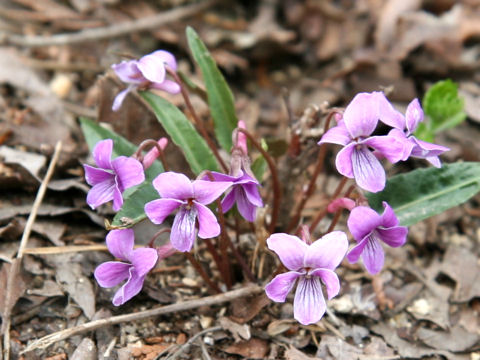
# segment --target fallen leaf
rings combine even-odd
[[[243,298],[236,300],[231,303],[232,311],[233,316],[229,317],[236,322],[242,324],[247,322],[254,318],[260,311],[264,307],[270,303],[269,298],[264,294],[248,298]]]
[[[308,356],[296,348],[291,345],[290,345],[289,349],[285,351],[284,355],[286,360],[318,360],[321,358]]]
[[[461,325],[457,325],[446,331],[436,331],[426,328],[420,327],[416,333],[419,339],[427,345],[433,348],[441,350],[446,350],[454,352],[462,352],[470,350],[480,339],[480,335],[466,331]]]
[[[97,358],[97,349],[95,344],[93,340],[89,338],[84,338],[74,351],[70,358],[70,360],[96,360]]]
[[[11,312],[17,301],[24,293],[26,289],[26,284],[21,273],[21,260],[14,259],[11,264],[7,263],[3,263],[0,272],[0,289],[3,289],[0,295],[0,315],[2,319],[2,325],[0,331],[0,335],[4,333],[5,329],[4,327],[7,322],[6,319],[10,317]],[[8,289],[8,278],[11,271],[16,271],[16,275],[12,284],[9,292],[5,290]]]
[[[322,335],[321,339],[320,344],[317,351],[316,356],[324,360],[349,360],[353,359],[358,358],[359,355],[363,353],[362,349],[355,346],[349,344],[343,340],[336,336],[328,335]]]
[[[267,354],[269,346],[267,341],[256,338],[252,338],[249,340],[234,344],[229,346],[222,350],[230,354],[234,354],[242,356],[246,358],[253,359],[264,359]]]
[[[245,324],[239,324],[225,317],[219,318],[219,322],[223,329],[229,331],[233,336],[235,340],[235,342],[238,342],[242,340],[249,340],[251,337],[250,329],[249,325]]]

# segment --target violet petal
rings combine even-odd
[[[134,267],[136,272],[138,276],[145,276],[155,265],[158,259],[158,255],[156,249],[150,248],[139,248],[134,250],[129,259]]]
[[[195,200],[202,204],[207,205],[214,201],[229,188],[232,184],[232,182],[207,181],[204,180],[196,180],[192,183],[194,191],[194,196]]]
[[[184,202],[180,200],[174,199],[158,199],[149,202],[145,205],[144,209],[147,216],[154,224],[161,224],[169,214],[170,215],[177,208],[184,204]]]
[[[112,301],[113,305],[118,306],[122,305],[140,292],[143,286],[144,281],[145,277],[138,276],[135,271],[134,267],[132,266],[129,271],[130,271],[130,275],[126,283],[122,287],[118,289],[114,296]]]
[[[384,189],[386,180],[385,172],[380,162],[366,146],[364,146],[359,149],[355,148],[352,153],[352,166],[354,175],[356,182],[361,188],[371,192],[378,192]]]
[[[166,74],[165,65],[162,58],[160,58],[153,54],[148,55],[144,56],[138,60],[137,64],[138,68],[144,77],[151,82],[156,83],[162,83],[165,79]]]
[[[194,197],[194,193],[192,184],[190,180],[184,175],[179,173],[171,172],[165,172],[158,175],[153,181],[153,185],[162,198],[169,198],[181,200],[186,200]]]
[[[141,184],[145,180],[145,176],[143,167],[141,163],[137,160],[131,157],[120,156],[112,161],[112,166],[117,176],[117,179],[120,191],[122,192],[126,189]]]
[[[106,139],[98,142],[95,146],[92,152],[93,157],[97,166],[104,169],[112,169],[111,159],[113,148],[113,139]]]
[[[196,236],[196,231],[195,226],[197,214],[196,206],[188,210],[182,206],[179,211],[176,215],[172,226],[170,239],[172,246],[181,252],[186,252],[190,251],[194,243]]]
[[[328,299],[329,300],[339,294],[340,288],[340,282],[338,277],[336,273],[329,269],[315,269],[310,275],[319,277],[325,285],[327,293]]]
[[[308,248],[307,244],[295,236],[283,233],[274,233],[266,240],[268,248],[276,253],[285,267],[290,270],[297,271],[303,268],[305,254]]]
[[[352,140],[348,131],[343,121],[340,121],[337,126],[331,128],[323,135],[318,143],[318,145],[325,143],[332,143],[340,145],[345,145],[349,144]]]
[[[111,254],[117,258],[125,261],[129,261],[133,251],[134,243],[134,231],[131,229],[120,229],[116,230],[112,230],[107,234],[106,239],[106,243],[107,247]]]
[[[194,206],[198,214],[198,221],[199,227],[198,236],[201,238],[211,238],[219,235],[221,230],[217,219],[213,213],[209,208],[202,204],[194,201]]]
[[[311,244],[306,251],[304,259],[304,267],[313,268],[313,269],[322,268],[333,270],[340,264],[348,249],[348,242],[346,234],[341,231],[334,231],[325,235]]]
[[[100,264],[94,271],[94,276],[97,282],[101,287],[105,288],[109,288],[117,285],[123,281],[128,278],[131,265],[124,263],[115,261],[111,261]]]
[[[405,124],[407,131],[407,135],[414,133],[419,123],[423,121],[424,117],[424,113],[422,108],[417,98],[416,98],[410,102],[407,108],[405,116],[406,124]]]
[[[115,176],[111,170],[106,170],[102,168],[98,168],[90,166],[91,165],[84,164],[85,178],[87,183],[92,186],[105,181],[110,181]]]
[[[113,175],[111,178],[103,182],[97,184],[92,187],[88,192],[86,201],[89,206],[94,209],[103,204],[112,200],[114,196],[114,192],[116,187],[115,181]]]
[[[294,301],[294,318],[302,324],[306,325],[318,322],[322,317],[326,310],[326,305],[322,290],[320,279],[316,277],[309,278],[301,277],[297,286]]]
[[[373,230],[382,224],[382,217],[378,214],[372,209],[368,207],[364,206],[356,206],[351,212],[348,218],[347,223],[348,228],[357,242],[361,240]]]
[[[292,271],[276,275],[265,287],[266,294],[272,301],[279,302],[285,302],[286,297],[293,288],[296,280],[303,273]]]
[[[392,247],[399,247],[405,245],[406,239],[408,232],[408,228],[401,226],[392,227],[387,229],[377,229],[378,236],[383,242]]]
[[[384,264],[384,252],[380,242],[373,233],[368,239],[367,243],[363,250],[362,255],[362,259],[366,269],[371,275],[379,273],[382,268]]]

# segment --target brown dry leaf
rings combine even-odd
[[[292,319],[284,319],[280,320],[275,320],[270,323],[269,324],[267,328],[267,332],[269,336],[273,337],[281,334],[287,331],[292,328],[292,325],[296,325],[297,324],[296,320]]]
[[[62,254],[58,255],[41,256],[45,261],[56,270],[55,274],[57,281],[61,286],[81,308],[88,319],[91,319],[95,313],[95,295],[91,281],[82,273],[82,265],[80,262],[84,256],[79,254]]]
[[[435,293],[433,293],[429,290],[424,290],[416,300],[412,302],[410,306],[407,307],[407,311],[413,315],[418,320],[427,320],[432,322],[444,329],[448,329],[450,326],[450,319],[448,298],[452,292],[450,289],[443,286],[435,286]]]
[[[32,174],[34,177],[38,176],[40,171],[46,163],[46,156],[26,151],[21,151],[5,146],[0,146],[0,158],[2,158],[4,163],[15,163],[19,164]]]
[[[416,333],[419,339],[429,346],[436,349],[452,351],[453,352],[462,352],[470,350],[480,339],[480,335],[466,331],[460,324],[452,327],[449,331],[436,331],[426,328],[419,328]]]
[[[439,270],[451,278],[457,283],[451,300],[457,302],[466,302],[475,297],[480,297],[480,265],[478,262],[478,258],[471,250],[451,244],[448,248],[444,256],[443,262],[441,264]]]
[[[233,301],[231,305],[232,307],[232,314],[233,314],[230,318],[236,322],[242,324],[247,322],[254,318],[260,311],[264,307],[270,303],[269,298],[264,294],[262,294],[257,296],[248,298],[243,298]]]
[[[225,317],[219,318],[219,322],[223,329],[229,331],[233,336],[235,340],[235,342],[239,342],[243,340],[248,340],[251,338],[250,327],[246,324],[239,324]]]
[[[64,294],[59,285],[55,282],[47,279],[43,282],[43,286],[40,288],[31,289],[27,289],[27,295],[32,295],[48,297],[61,296],[65,295]]]
[[[395,46],[395,39],[397,23],[402,14],[419,9],[421,5],[421,0],[394,0],[385,2],[378,17],[379,18],[375,33],[375,39],[377,50],[383,53],[387,51],[390,47]]]
[[[0,295],[0,315],[2,319],[2,324],[0,333],[1,335],[5,331],[4,326],[7,322],[6,319],[10,317],[11,312],[17,301],[24,293],[27,287],[25,282],[21,273],[21,260],[14,259],[11,264],[7,263],[3,263],[0,272],[0,289],[3,289]],[[10,293],[6,291],[8,285],[8,279],[10,271],[16,271],[16,275],[10,289]]]
[[[436,355],[436,354],[444,356],[448,359],[452,358],[453,354],[447,351],[441,350],[433,349],[407,341],[399,337],[395,328],[389,325],[384,322],[373,325],[370,329],[372,331],[383,338],[387,344],[391,346],[401,357],[410,358],[417,358],[427,356]]]
[[[222,350],[230,354],[234,354],[242,356],[246,358],[253,359],[264,359],[268,352],[269,346],[267,341],[261,339],[255,338],[251,338],[250,340],[234,344]]]
[[[284,355],[286,360],[318,360],[321,358],[316,357],[312,357],[308,356],[296,348],[291,345],[290,346],[288,350],[287,349]]]
[[[353,346],[336,336],[328,335],[322,335],[321,339],[320,344],[317,351],[316,356],[324,360],[349,360],[357,358],[363,353],[363,349]]]
[[[88,338],[84,338],[74,351],[70,358],[70,360],[96,360],[97,358],[97,349],[95,343],[92,339]]]

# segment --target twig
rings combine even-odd
[[[262,292],[263,288],[257,285],[249,285],[240,289],[198,299],[190,300],[139,312],[123,315],[115,316],[105,319],[101,319],[93,321],[77,326],[53,333],[34,341],[23,350],[21,354],[38,349],[44,349],[54,343],[68,338],[71,336],[76,335],[101,328],[126,322],[137,321],[147,318],[182,311],[191,310],[203,306],[209,306],[221,304],[243,297],[252,295]]]
[[[221,291],[219,287],[213,281],[208,275],[202,266],[195,258],[190,252],[184,252],[185,255],[195,269],[207,284],[211,290],[212,290],[217,293],[221,293]]]
[[[4,360],[10,360],[10,331],[11,321],[10,317],[12,308],[14,305],[12,302],[13,285],[20,270],[20,267],[30,234],[44,196],[49,182],[52,176],[62,148],[62,144],[59,140],[56,145],[54,153],[44,178],[39,188],[24,230],[20,243],[16,258],[12,263],[8,276],[5,294],[4,309],[2,329],[4,336]]]
[[[202,336],[207,333],[212,332],[218,331],[224,329],[220,326],[216,326],[214,327],[208,328],[195,334],[173,354],[171,356],[167,357],[167,360],[174,360],[176,359],[191,346],[193,342],[194,342],[201,336]]]
[[[104,245],[73,245],[69,246],[56,246],[33,248],[26,248],[23,253],[31,255],[44,255],[59,254],[71,252],[75,252],[98,251],[108,251],[108,248]]]
[[[208,8],[218,2],[218,0],[208,0],[203,2],[181,7],[177,7],[167,11],[165,11],[153,16],[141,18],[137,20],[116,24],[110,26],[84,30],[74,33],[66,33],[47,36],[24,36],[2,32],[0,35],[0,45],[5,45],[10,44],[25,47],[40,47],[45,46],[74,44],[99,40],[121,36],[141,31],[154,29],[164,25],[178,21],[183,18],[193,15]]]

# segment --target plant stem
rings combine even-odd
[[[321,144],[320,147],[316,165],[313,173],[310,179],[307,189],[302,193],[302,197],[300,202],[296,210],[295,214],[288,225],[286,232],[288,233],[294,229],[297,225],[300,219],[301,214],[307,201],[311,196],[315,189],[316,182],[318,175],[322,172],[325,160],[326,152],[326,144]],[[324,128],[324,134],[328,131],[332,117],[338,112],[332,110],[327,117]]]
[[[133,157],[137,159],[142,163],[143,163],[143,157],[142,152],[146,147],[151,146],[155,147],[159,153],[159,157],[165,171],[169,171],[169,167],[165,157],[164,152],[160,145],[159,146],[158,142],[152,139],[147,139],[142,142],[134,154]]]
[[[254,147],[261,153],[267,162],[272,176],[273,192],[272,217],[271,221],[268,227],[268,230],[270,234],[274,232],[279,213],[280,208],[281,196],[282,198],[280,183],[279,183],[277,170],[273,159],[261,146],[255,139],[247,130],[240,128],[236,130],[245,134],[251,142]]]
[[[331,223],[326,233],[332,232],[337,223],[341,215],[343,208],[336,211]],[[351,193],[355,187],[354,185],[351,185],[344,195],[344,197],[348,197]]]
[[[169,228],[164,228],[155,233],[151,239],[148,244],[148,247],[153,248],[154,248],[154,243],[157,238],[162,234],[167,232],[171,232],[171,229]]]
[[[188,109],[194,120],[194,122],[201,134],[204,138],[222,168],[224,172],[228,172],[228,168],[223,160],[220,155],[217,148],[210,137],[202,121],[198,116],[190,100],[189,95],[186,89],[182,80],[175,71],[168,66],[165,67],[167,71],[174,79],[180,86],[182,96]]]
[[[326,207],[325,209],[321,211],[313,221],[309,228],[310,233],[313,233],[318,224],[328,212]],[[344,176],[338,185],[337,188],[334,193],[331,197],[330,199],[332,200],[338,197],[344,186],[348,180],[348,178]]]
[[[221,293],[221,291],[218,286],[214,283],[205,271],[201,264],[200,264],[190,252],[185,252],[184,254],[193,266],[204,280],[211,289],[212,290],[217,293]]]

